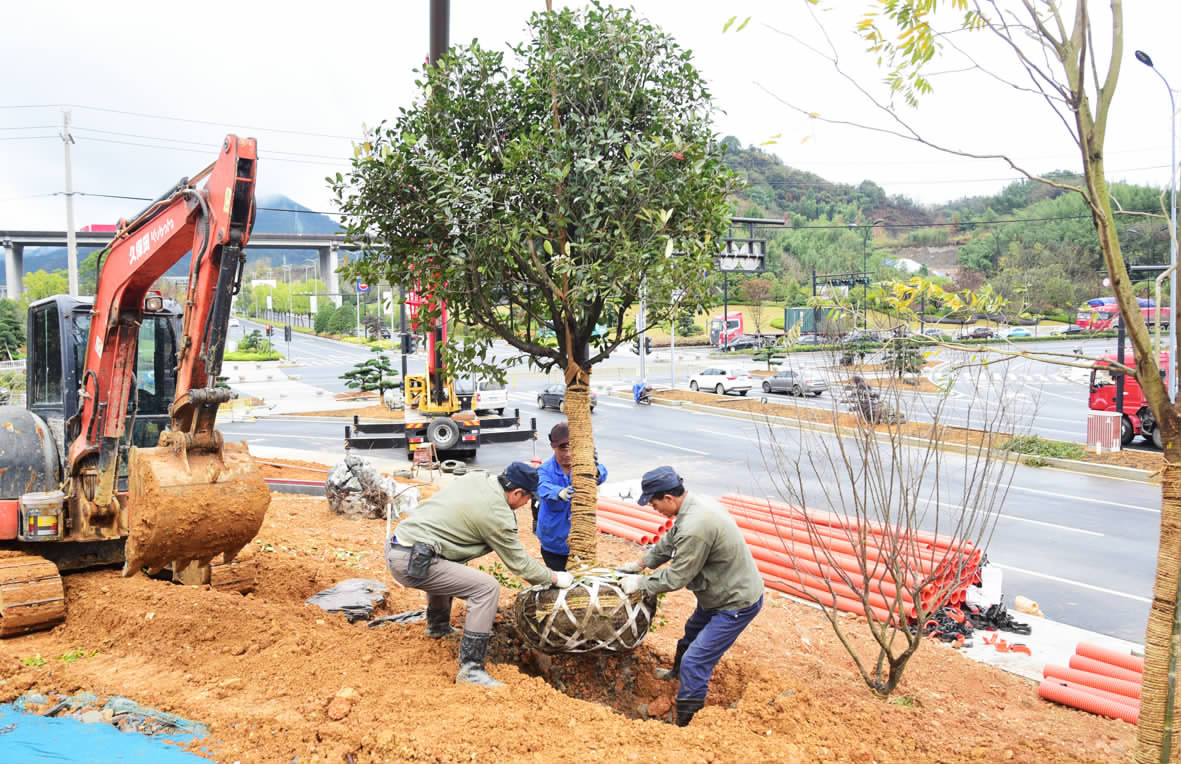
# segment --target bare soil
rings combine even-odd
[[[123,580],[113,568],[64,576],[68,619],[52,631],[0,641],[0,702],[30,691],[115,694],[210,725],[203,754],[222,762],[462,761],[613,762],[981,761],[1098,762],[1129,760],[1134,736],[1133,726],[1039,700],[1033,683],[964,657],[944,644],[924,642],[891,701],[871,696],[820,612],[769,591],[765,608],[718,665],[706,707],[686,729],[665,723],[677,685],[653,679],[651,668],[667,665],[695,599],[684,590],[664,597],[654,632],[632,654],[539,657],[523,648],[509,624],[515,589],[504,587],[489,662],[490,672],[507,686],[495,689],[455,685],[457,642],[425,638],[421,623],[370,628],[304,604],[305,598],[348,577],[374,577],[392,585],[381,614],[424,608],[422,592],[397,587],[387,574],[382,555],[385,522],[331,516],[322,498],[275,496],[253,549],[260,570],[256,591],[248,596],[139,577]],[[606,563],[636,559],[638,549],[631,543],[601,535],[598,554]],[[841,618],[858,649],[871,647],[863,620]],[[517,514],[525,548],[538,555],[527,507]],[[98,653],[69,663],[58,659],[76,648]],[[491,555],[469,564],[504,573]],[[29,667],[21,659],[40,655],[46,665]],[[457,605],[452,623],[462,625],[462,605]]]
[[[298,416],[320,416],[349,418],[356,416],[367,418],[400,419],[404,418],[404,413],[402,409],[391,410],[382,404],[370,405],[352,408],[302,412],[293,412],[289,415]]]

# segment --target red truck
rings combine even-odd
[[[738,312],[726,312],[725,328],[723,330],[723,317],[719,315],[711,318],[710,325],[710,344],[716,346],[728,345],[743,335],[744,331],[743,312]]]
[[[1138,435],[1143,437],[1145,441],[1153,443],[1158,449],[1162,447],[1160,431],[1137,379],[1131,374],[1121,374],[1124,378],[1123,405],[1121,427],[1121,443],[1126,446]],[[1089,409],[1099,411],[1116,411],[1116,380],[1122,372],[1111,370],[1110,365],[1118,357],[1112,352],[1096,362],[1090,378]],[[1169,357],[1167,351],[1160,354],[1161,376],[1165,376]],[[1129,350],[1124,351],[1124,364],[1134,368],[1134,354]]]

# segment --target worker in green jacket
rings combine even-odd
[[[652,596],[686,587],[697,596],[697,607],[685,625],[684,636],[678,641],[672,670],[657,673],[661,678],[681,680],[676,699],[676,725],[685,727],[703,706],[715,665],[762,608],[764,584],[750,550],[732,517],[714,500],[686,492],[681,478],[672,467],[665,466],[649,471],[642,476],[639,505],[649,504],[660,514],[676,518],[671,528],[641,559],[617,568],[625,574],[620,586],[627,595],[637,591]],[[649,576],[637,574],[645,568],[656,568],[671,560],[669,566]]]
[[[458,597],[466,601],[467,609],[459,652],[459,669],[456,681],[489,686],[502,686],[484,670],[490,633],[497,610],[500,586],[494,577],[463,563],[495,551],[507,568],[533,585],[548,584],[567,589],[574,582],[571,573],[552,571],[526,553],[519,538],[515,510],[529,503],[538,486],[537,469],[521,462],[512,462],[499,477],[476,471],[452,481],[420,505],[396,527],[396,534],[387,541],[386,556],[390,572],[400,584],[426,592],[428,600],[426,633],[429,637],[440,638],[456,631],[450,624],[452,597]]]

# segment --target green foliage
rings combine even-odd
[[[281,360],[283,357],[280,352],[273,350],[269,350],[265,352],[249,352],[237,351],[225,353],[223,357],[225,361],[237,361],[241,362],[254,361],[270,361]]]
[[[48,661],[38,653],[33,656],[22,657],[21,661],[25,666],[34,667],[44,666]]]
[[[25,320],[23,312],[16,302],[10,299],[0,299],[0,357],[11,361],[25,344]]]
[[[345,381],[347,387],[367,392],[376,391],[384,397],[384,390],[401,387],[402,381],[397,379],[399,372],[394,369],[388,356],[384,355],[381,348],[375,347],[371,349],[377,356],[358,363],[350,370],[342,375],[341,379]]]
[[[273,352],[273,345],[271,341],[264,337],[260,330],[255,329],[241,339],[238,344],[237,349],[237,353],[266,354]]]
[[[35,272],[24,274],[23,279],[24,293],[20,296],[25,306],[42,298],[60,294],[68,294],[68,278],[65,271],[55,271],[51,273],[43,270],[39,270]]]
[[[917,374],[922,370],[923,361],[920,346],[916,340],[908,338],[893,338],[886,342],[883,357],[884,364],[901,378],[906,373]]]
[[[490,566],[479,565],[478,570],[494,577],[501,586],[508,589],[524,589],[526,585],[524,582],[513,574],[498,561],[493,561]]]
[[[1077,460],[1083,458],[1087,452],[1079,444],[1043,439],[1036,435],[1015,437],[1000,445],[1001,449],[1018,453],[1051,458]],[[1031,464],[1031,460],[1026,460],[1026,464]]]
[[[356,307],[351,305],[343,304],[335,309],[328,323],[327,332],[331,334],[346,335],[355,334],[356,330]]]
[[[680,306],[695,312],[709,305],[713,283],[706,277],[728,222],[727,195],[736,185],[710,128],[710,95],[688,52],[632,11],[594,4],[584,10],[533,14],[529,22],[530,39],[515,48],[513,61],[476,43],[453,47],[441,61],[420,75],[420,96],[390,124],[382,123],[356,149],[351,172],[331,179],[349,239],[376,245],[346,267],[347,275],[413,285],[421,278],[468,329],[462,343],[450,342],[443,347],[445,365],[453,371],[503,380],[504,366],[487,354],[494,337],[503,338],[542,369],[592,366],[636,333],[622,318],[638,303],[642,272],[650,326],[666,325],[673,315],[672,290],[681,290]],[[557,334],[557,347],[545,346],[528,328],[539,323],[570,328]],[[594,327],[608,318],[613,324],[607,334],[592,339]],[[438,315],[437,307],[427,305],[422,316],[428,324]]]
[[[86,650],[81,648],[75,648],[58,657],[58,660],[65,663],[70,663],[82,659],[88,658],[96,655],[101,651],[97,649]]]
[[[324,334],[330,332],[330,325],[336,309],[333,303],[327,301],[319,305],[317,312],[314,318],[314,330],[316,334]]]

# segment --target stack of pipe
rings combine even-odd
[[[856,523],[838,514],[801,508],[781,502],[738,494],[726,494],[720,500],[740,528],[768,587],[843,611],[867,615],[878,621],[900,620],[891,614],[901,614],[910,619],[935,611],[941,606],[963,602],[967,586],[977,580],[983,554],[970,542],[943,535],[913,530],[903,539],[896,528],[874,523]],[[894,579],[892,568],[905,576],[901,582]],[[920,608],[915,606],[914,593],[918,591]]]
[[[673,520],[648,507],[599,497],[596,515],[597,530],[644,545],[653,544],[672,526]]]
[[[1070,659],[1068,667],[1047,664],[1043,670],[1044,681],[1039,685],[1038,694],[1042,698],[1083,710],[1136,724],[1138,719],[1144,659],[1087,642],[1080,642]]]

